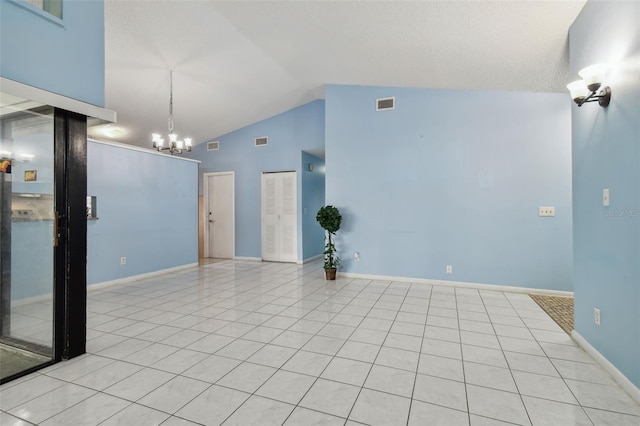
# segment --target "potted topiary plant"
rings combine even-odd
[[[324,262],[325,278],[328,280],[335,280],[337,268],[340,264],[340,260],[336,253],[335,243],[332,238],[340,228],[342,218],[337,208],[331,205],[327,205],[320,208],[317,213],[316,219],[320,225],[326,232],[326,243],[324,253]]]

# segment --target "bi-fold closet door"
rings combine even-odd
[[[261,204],[262,226],[262,259],[266,261],[297,262],[297,200],[296,171],[291,172],[271,172],[262,174],[262,200]]]

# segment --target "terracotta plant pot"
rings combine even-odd
[[[336,268],[332,268],[330,269],[325,269],[325,279],[328,280],[335,280],[336,278],[336,273],[337,269]]]

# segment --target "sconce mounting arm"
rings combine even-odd
[[[580,107],[585,103],[590,102],[598,102],[600,107],[606,107],[609,105],[611,96],[611,91],[610,87],[606,86],[607,87],[602,88],[599,93],[597,89],[592,91],[587,97],[583,98],[579,98],[575,99],[576,104]]]

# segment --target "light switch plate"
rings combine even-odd
[[[540,206],[538,211],[538,215],[541,217],[554,217],[555,215],[555,208],[551,206],[544,207]]]
[[[610,206],[610,193],[608,187],[607,189],[603,189],[603,206],[607,207]]]

